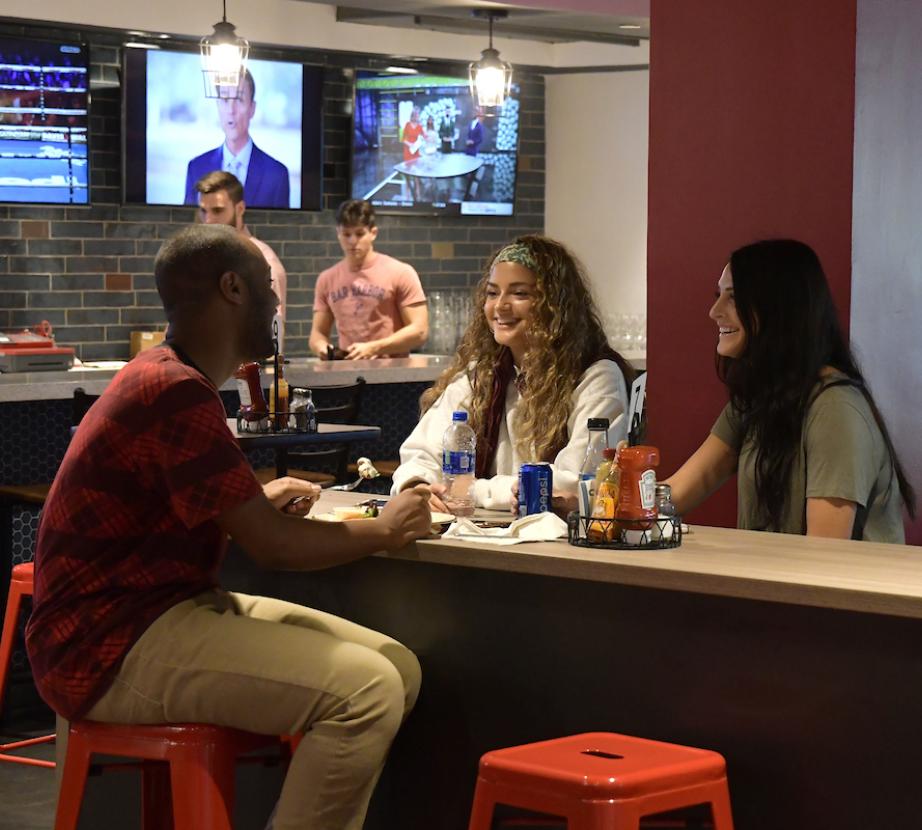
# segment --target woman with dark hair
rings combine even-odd
[[[844,337],[821,263],[811,247],[793,240],[767,240],[734,251],[718,282],[717,298],[709,314],[718,326],[717,369],[731,397],[705,442],[670,479],[674,502],[681,513],[693,509],[733,474],[738,473],[738,527],[743,528],[841,538],[904,543],[902,505],[915,517],[915,495],[897,456],[882,417]]]
[[[627,436],[628,389],[634,374],[626,362],[609,347],[581,265],[564,245],[543,236],[529,235],[520,237],[491,256],[474,294],[474,313],[453,364],[421,398],[422,419],[400,449],[401,464],[393,475],[395,493],[420,481],[432,483],[432,508],[443,511],[444,486],[440,483],[442,438],[455,410],[466,410],[477,438],[474,501],[477,506],[507,509],[521,463],[542,460],[552,464],[555,494],[573,494],[588,441],[588,418],[609,418],[611,445]]]

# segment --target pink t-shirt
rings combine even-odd
[[[353,343],[380,339],[389,336],[405,325],[399,310],[404,307],[425,302],[425,296],[417,272],[409,265],[385,254],[375,252],[371,265],[358,271],[351,271],[343,260],[321,273],[315,287],[314,311],[329,311],[333,314],[338,331],[340,348],[346,349]]]

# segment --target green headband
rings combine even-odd
[[[536,260],[527,246],[523,243],[513,243],[504,247],[497,255],[494,260],[494,265],[503,262],[512,262],[520,265],[531,271],[536,275],[538,274],[538,268]]]

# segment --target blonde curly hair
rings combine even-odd
[[[550,461],[568,440],[567,425],[573,392],[587,367],[607,353],[614,356],[629,386],[633,374],[624,360],[610,350],[582,265],[563,244],[542,235],[524,235],[510,244],[523,247],[535,265],[536,295],[526,331],[527,349],[520,371],[520,401],[513,424],[516,437],[515,448],[521,458]],[[495,261],[503,249],[498,249],[489,257],[481,278],[473,293],[474,314],[460,344],[455,361],[420,398],[422,414],[431,407],[455,378],[466,373],[471,382],[470,424],[480,440],[484,436],[487,415],[492,393],[494,369],[505,348],[497,343],[483,310],[488,283]]]

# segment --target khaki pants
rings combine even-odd
[[[419,663],[408,649],[388,637],[340,618],[282,601],[215,590],[176,605],[157,619],[130,650],[113,684],[86,717],[103,722],[148,724],[178,722],[198,722],[228,726],[263,734],[305,734],[291,762],[279,799],[273,830],[360,830],[370,797],[393,737],[417,698],[420,681]]]

